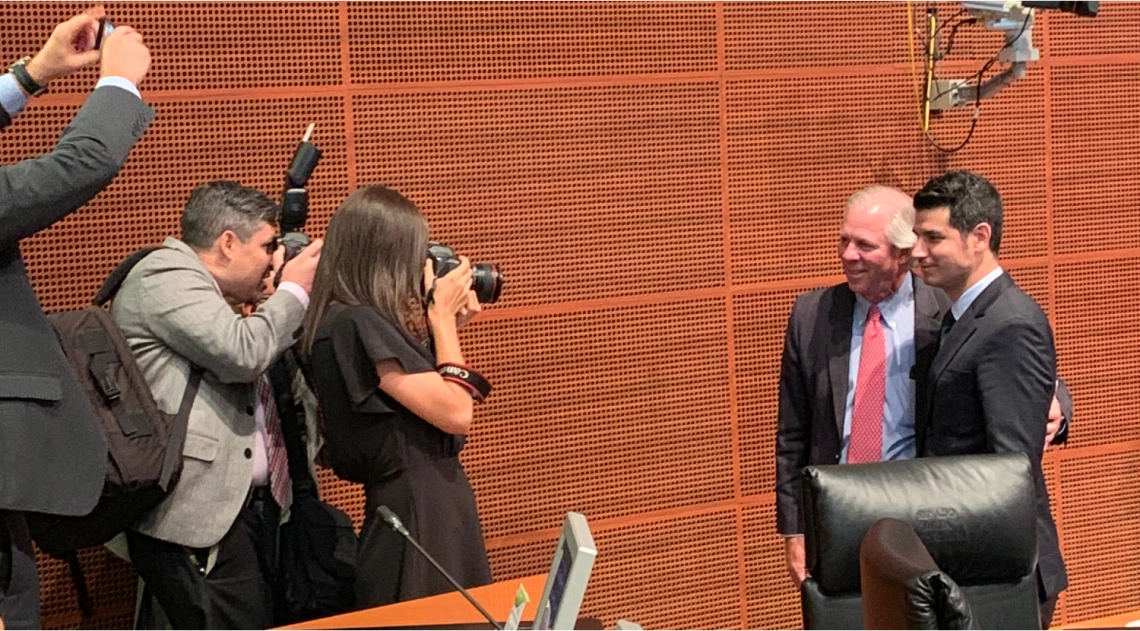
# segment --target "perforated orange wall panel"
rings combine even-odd
[[[907,5],[901,2],[785,3],[108,3],[111,20],[140,29],[154,56],[142,93],[159,113],[115,183],[79,212],[23,243],[23,252],[45,310],[83,306],[112,266],[136,248],[177,234],[180,208],[193,185],[215,178],[236,179],[277,196],[293,147],[310,121],[324,157],[313,178],[310,231],[319,237],[340,200],[362,183],[393,185],[420,203],[438,236],[475,260],[499,262],[509,278],[501,301],[462,332],[467,355],[496,384],[493,396],[479,410],[464,458],[478,499],[493,573],[501,581],[546,571],[565,510],[588,514],[600,551],[582,612],[611,626],[622,617],[652,628],[798,627],[802,621],[774,523],[774,453],[779,365],[786,321],[796,294],[841,280],[834,241],[843,203],[852,192],[874,181],[913,190],[941,170],[966,167],[986,174],[1002,191],[1006,206],[1002,262],[1053,318],[1060,366],[1078,402],[1070,446],[1049,451],[1043,464],[1072,580],[1054,622],[1071,622],[1140,608],[1140,477],[1140,329],[1137,325],[1140,209],[1140,67],[1140,4],[1103,2],[1098,19],[1041,14],[1033,35],[1042,56],[1025,77],[985,103],[971,143],[950,157],[933,149],[921,135],[908,38]],[[129,566],[101,549],[81,555],[96,604],[95,617],[82,620],[65,566],[41,556],[44,620],[48,627],[126,628],[131,624],[136,579]],[[6,163],[48,151],[98,76],[94,68],[57,83],[5,132],[0,157]],[[5,60],[32,53],[81,3],[0,3]],[[939,74],[965,78],[1001,47],[1001,34],[964,26]],[[360,522],[364,516],[361,489],[321,472],[322,493]],[[933,116],[932,132],[943,145],[956,145],[970,129],[969,108]],[[937,3],[943,19],[958,11],[958,4]],[[922,32],[926,4],[914,8]]]

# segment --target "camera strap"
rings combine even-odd
[[[464,386],[476,402],[482,403],[492,390],[491,384],[480,374],[467,366],[454,363],[441,363],[436,367],[444,380]]]

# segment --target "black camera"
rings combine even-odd
[[[501,294],[504,278],[497,264],[489,263],[471,263],[473,278],[472,288],[481,304],[489,304],[497,302]],[[427,258],[433,262],[434,273],[437,279],[442,277],[460,265],[459,259],[451,248],[438,242],[429,242],[427,250]]]
[[[308,216],[308,193],[305,187],[321,156],[321,151],[308,141],[316,124],[310,124],[298,146],[289,168],[286,173],[286,180],[282,198],[279,223],[281,235],[280,244],[285,247],[285,261],[289,261],[310,243],[310,239],[303,231]]]

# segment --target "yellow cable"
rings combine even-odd
[[[920,121],[921,123],[922,109],[922,99],[918,81],[915,53],[915,30],[914,5],[913,0],[908,0],[907,5],[909,50],[912,78],[916,105],[919,107]]]

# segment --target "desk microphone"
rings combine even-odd
[[[388,526],[401,535],[409,542],[467,599],[491,624],[495,629],[502,631],[502,625],[494,618],[430,555],[410,534],[397,515],[384,504],[377,508],[377,513]]]

